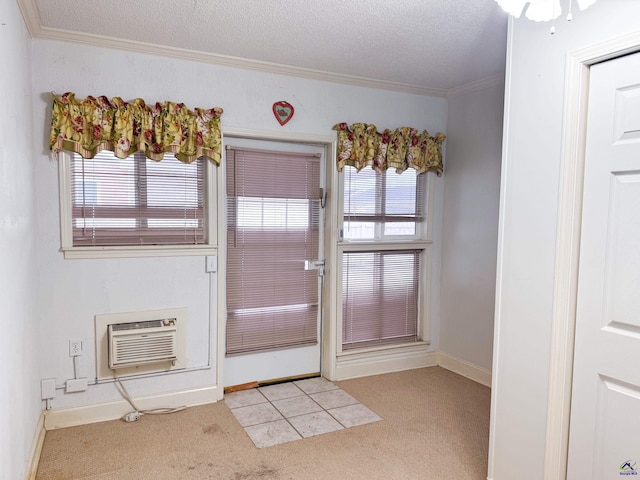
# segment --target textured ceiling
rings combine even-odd
[[[117,39],[116,45],[127,49],[155,46],[177,48],[207,54],[210,61],[241,58],[248,68],[267,68],[273,64],[383,82],[390,88],[404,84],[427,90],[445,91],[504,73],[507,17],[494,0],[139,0],[18,0],[33,36],[111,45],[110,40]]]

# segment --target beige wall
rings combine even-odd
[[[443,225],[440,348],[442,352],[488,371],[491,371],[495,294],[495,285],[502,132],[503,103],[504,85],[501,79],[495,79],[490,86],[449,97]]]

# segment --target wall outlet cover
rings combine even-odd
[[[78,356],[82,355],[83,347],[82,340],[78,339],[72,339],[70,340],[69,341],[69,356],[71,357]]]
[[[87,391],[88,383],[87,378],[81,378],[77,379],[71,379],[66,381],[66,387],[65,391],[68,393],[83,391]]]
[[[55,389],[56,391],[55,379],[43,379],[41,382],[41,399],[44,400],[51,399],[55,398]]]

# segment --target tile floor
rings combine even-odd
[[[226,394],[224,398],[226,404],[257,447],[262,448],[382,420],[379,416],[367,408],[350,395],[328,380],[319,377]]]

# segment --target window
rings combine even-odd
[[[344,252],[342,258],[343,269],[342,330],[343,350],[374,345],[413,341],[418,340],[418,316],[419,280],[421,251],[417,250],[400,251]]]
[[[418,175],[412,168],[400,174],[391,169],[379,174],[368,167],[358,172],[355,168],[346,166],[342,173],[343,198],[342,241],[340,245],[342,272],[342,316],[342,352],[366,347],[422,341],[421,303],[426,287],[424,267],[430,247],[427,237],[427,174]]]
[[[123,159],[116,158],[112,152],[102,151],[92,159],[86,159],[75,153],[69,154],[67,168],[69,222],[63,222],[63,249],[98,250],[103,252],[112,248],[160,248],[164,249],[207,246],[209,241],[206,201],[206,159],[203,157],[190,164],[181,162],[167,152],[161,162],[148,159],[140,152]]]
[[[383,173],[377,173],[370,168],[366,168],[358,172],[354,167],[346,166],[343,173],[344,183],[344,209],[343,238],[349,240],[381,240],[397,237],[405,239],[419,237],[423,220],[424,204],[423,206],[426,175],[419,175],[412,168],[400,174],[391,169]]]

